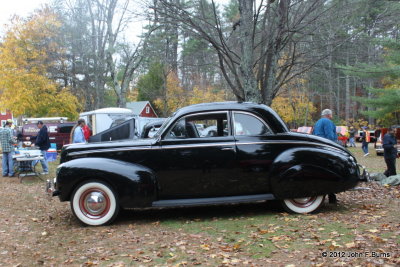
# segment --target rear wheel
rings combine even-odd
[[[321,196],[309,197],[290,199],[285,199],[281,202],[285,210],[291,213],[310,213],[315,211],[319,208],[321,207],[324,202],[325,197],[326,196],[322,195]]]
[[[81,184],[73,191],[71,202],[71,208],[76,218],[84,224],[94,226],[98,226],[108,224],[114,220],[118,214],[119,208],[117,197],[112,188],[104,182],[95,180],[93,181],[89,181]]]

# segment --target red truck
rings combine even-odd
[[[37,121],[42,120],[45,126],[47,126],[49,135],[50,143],[56,143],[56,149],[60,150],[64,144],[69,144],[70,134],[73,127],[76,123],[72,122],[65,121],[57,117],[58,120],[51,120],[48,118],[35,118],[35,120],[31,119],[26,119],[20,131],[18,138],[25,146],[30,146],[32,137],[36,137],[37,133],[39,132],[39,128],[37,126]]]

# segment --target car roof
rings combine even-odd
[[[184,107],[176,111],[173,115],[175,117],[179,117],[181,116],[199,112],[217,111],[228,110],[245,111],[257,114],[258,115],[271,123],[278,132],[285,132],[289,131],[285,124],[281,119],[277,113],[272,109],[266,105],[249,102],[225,101],[227,102],[217,102],[196,104],[189,106]]]
[[[267,109],[271,109],[265,105],[256,104],[251,102],[241,102],[231,101],[227,101],[225,102],[216,102],[206,103],[196,104],[184,107],[176,111],[176,114],[185,113],[185,114],[194,112],[207,111],[211,111],[216,110],[214,111],[223,110],[246,110],[248,111],[254,108],[262,106]]]

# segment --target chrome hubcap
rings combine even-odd
[[[91,192],[86,196],[84,200],[84,204],[85,208],[90,214],[95,216],[103,213],[107,207],[107,203],[106,198],[101,192]]]
[[[305,198],[298,198],[294,199],[294,202],[301,204],[306,204],[311,201],[309,200],[312,198],[308,197],[303,197]]]

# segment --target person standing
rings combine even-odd
[[[321,114],[321,119],[319,119],[316,123],[314,127],[313,134],[330,140],[336,143],[337,143],[338,138],[337,140],[336,126],[332,121],[332,111],[329,109],[324,109]],[[332,193],[328,195],[329,199],[329,203],[337,203],[337,200],[336,195]]]
[[[2,173],[3,177],[14,177],[14,168],[13,159],[12,157],[14,153],[14,149],[13,144],[17,143],[16,142],[15,138],[13,136],[11,127],[12,123],[12,119],[8,119],[3,129],[1,129],[0,134],[0,140],[2,148]]]
[[[356,131],[354,128],[354,127],[351,126],[349,132],[349,141],[350,147],[356,147],[355,141],[355,137]]]
[[[35,140],[35,144],[32,144],[32,146],[38,146],[43,156],[43,160],[40,160],[42,166],[43,172],[42,174],[48,174],[48,168],[47,155],[47,151],[50,147],[50,142],[48,134],[47,126],[43,124],[43,122],[38,120],[37,127],[40,129],[38,135],[37,135]],[[38,162],[34,162],[35,165]]]
[[[85,121],[85,123],[82,130],[83,130],[84,136],[86,141],[88,142],[91,135],[91,131],[89,127],[86,123]]]
[[[368,127],[364,126],[363,128],[362,126],[363,131],[362,140],[362,149],[364,153],[364,156],[368,156],[369,154],[368,149],[368,145],[370,141],[370,132],[368,131]]]
[[[83,128],[84,128],[85,124],[85,120],[83,119],[79,119],[77,123],[73,128],[71,132],[71,138],[70,142],[73,143],[85,143],[86,141]]]
[[[395,135],[396,127],[392,127],[388,129],[388,133],[385,134],[383,139],[384,159],[387,166],[387,170],[384,172],[385,176],[390,177],[388,176],[396,175],[396,167],[397,147],[397,141]]]
[[[337,138],[336,127],[334,123],[332,121],[332,111],[329,109],[324,109],[321,114],[321,119],[319,119],[316,123],[314,127],[313,134],[330,140],[334,142],[337,142]]]

